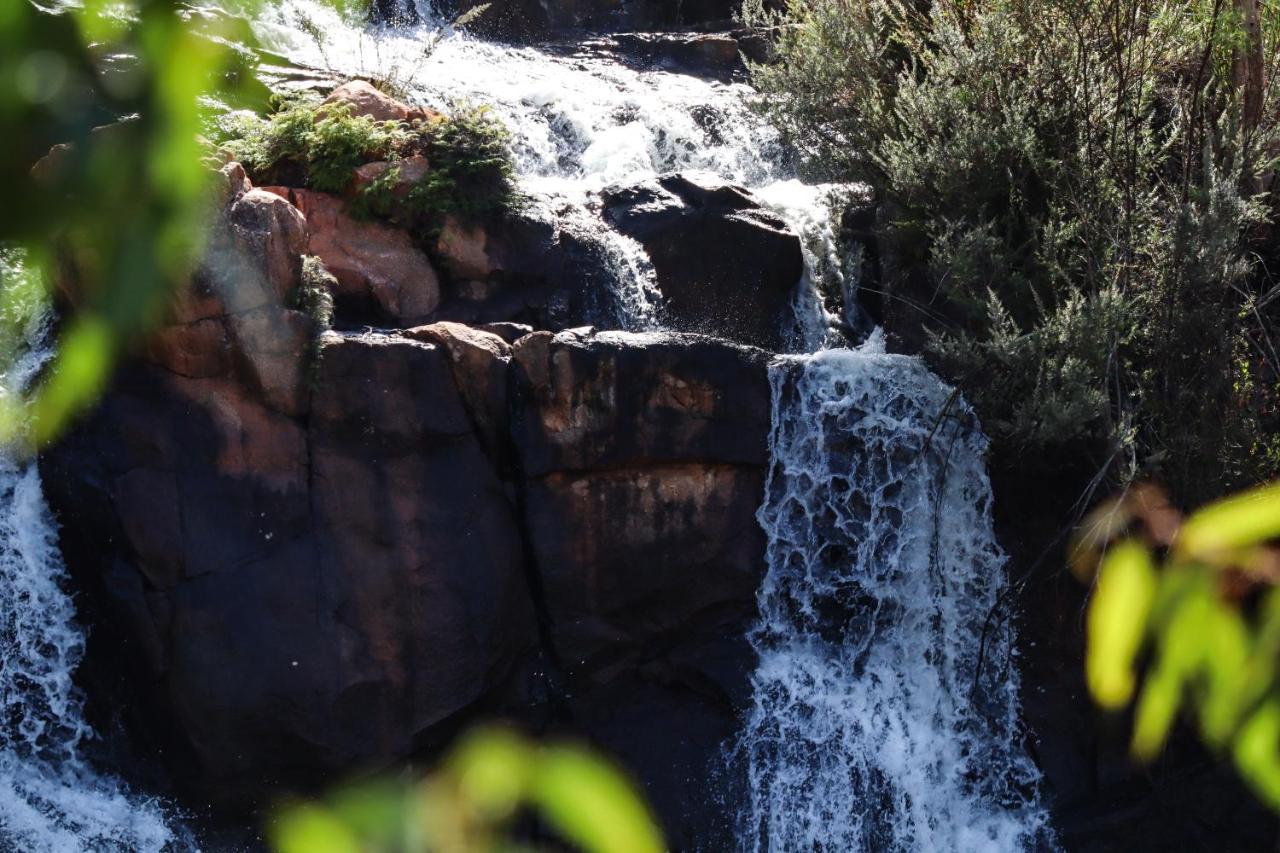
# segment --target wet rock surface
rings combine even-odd
[[[745,190],[711,176],[696,174],[674,174],[632,186],[612,188],[605,193],[604,215],[621,232],[641,242],[652,261],[664,301],[663,316],[673,328],[703,332],[775,350],[782,348],[790,300],[805,267],[799,237]]]

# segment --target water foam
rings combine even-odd
[[[1003,561],[992,530],[990,486],[983,465],[986,441],[967,406],[916,359],[874,351],[836,351],[781,359],[772,367],[773,409],[770,470],[759,520],[768,537],[768,572],[759,594],[760,622],[751,639],[759,655],[750,710],[736,750],[746,767],[749,793],[740,837],[747,850],[866,850],[1012,851],[1050,843],[1045,813],[1034,798],[1038,772],[1020,745],[1018,685],[1010,626],[993,613],[1005,584]]]
[[[104,851],[155,853],[180,849],[159,803],[131,793],[121,781],[93,770],[83,756],[82,745],[94,735],[83,716],[82,699],[71,678],[84,652],[84,634],[76,622],[73,600],[65,593],[66,573],[57,546],[56,528],[45,501],[36,464],[0,451],[0,849],[36,853],[93,853]],[[15,393],[26,386],[51,357],[45,318],[37,311],[25,331],[25,340],[0,381],[0,393]]]

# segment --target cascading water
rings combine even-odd
[[[84,636],[75,619],[73,602],[64,589],[65,573],[57,547],[56,529],[45,502],[36,465],[0,451],[0,850],[33,853],[93,853],[100,851],[151,853],[192,847],[179,841],[156,802],[131,794],[120,781],[92,770],[82,754],[82,744],[93,735],[82,714],[82,703],[71,677],[83,652]],[[16,393],[26,386],[46,362],[51,352],[45,343],[47,319],[37,311],[25,330],[25,340],[0,381],[0,393]]]
[[[986,441],[968,407],[915,359],[878,352],[872,343],[860,351],[832,350],[809,356],[781,358],[771,369],[773,396],[770,469],[759,520],[768,537],[768,572],[759,595],[761,620],[751,639],[760,659],[753,681],[753,701],[737,749],[747,768],[749,801],[742,814],[741,841],[752,850],[921,850],[1004,851],[1029,849],[1050,843],[1045,814],[1033,799],[1038,772],[1018,743],[1018,676],[1011,663],[1010,628],[992,614],[1004,587],[1003,558],[992,531],[990,486],[982,463]]]

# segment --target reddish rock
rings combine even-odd
[[[456,216],[448,216],[437,240],[436,251],[450,274],[456,279],[485,279],[499,268],[500,262],[491,257],[488,249],[489,235],[482,226],[463,224]]]
[[[395,162],[379,161],[364,164],[356,168],[348,191],[350,195],[355,195],[395,169],[396,176],[390,191],[394,198],[404,199],[412,189],[424,179],[430,170],[427,158],[421,155],[414,155]]]
[[[440,300],[439,280],[426,255],[415,246],[407,232],[378,223],[359,221],[346,214],[342,199],[332,195],[302,189],[270,188],[272,192],[293,202],[304,215],[309,233],[308,252],[319,257],[340,284],[335,295],[341,315],[354,318],[363,317],[379,325],[411,326],[423,322],[436,310]]]
[[[516,380],[520,389],[514,432],[526,472],[532,477],[555,471],[584,470],[696,460],[758,466],[767,463],[770,393],[767,376],[768,355],[762,351],[696,335],[682,334],[590,333],[571,330],[557,334],[537,332],[521,339],[513,348]]]
[[[364,80],[352,80],[336,88],[325,100],[325,104],[349,104],[353,115],[369,117],[377,121],[402,121],[427,120],[440,115],[435,111],[420,107],[412,107],[382,92]]]

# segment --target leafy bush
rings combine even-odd
[[[338,288],[337,279],[329,272],[320,258],[312,255],[304,255],[302,261],[301,282],[294,295],[292,307],[304,312],[313,320],[316,327],[321,330],[331,328],[334,308],[333,292]]]
[[[1215,502],[1185,520],[1158,489],[1142,483],[1095,509],[1077,533],[1070,553],[1072,570],[1081,581],[1094,583],[1087,616],[1086,682],[1097,704],[1115,713],[1127,709],[1135,695],[1131,749],[1137,759],[1152,760],[1163,748],[1180,708],[1193,712],[1202,739],[1211,748],[1232,758],[1241,775],[1269,807],[1280,810],[1280,555],[1272,541],[1280,536],[1280,482]]]
[[[482,220],[508,209],[515,203],[514,175],[507,130],[483,107],[457,107],[448,119],[428,122],[418,126],[415,153],[423,154],[430,165],[429,172],[402,197],[394,192],[399,173],[390,170],[366,188],[357,203],[357,210],[411,227],[440,222],[445,215],[453,214],[468,220]]]
[[[450,214],[474,221],[498,215],[516,203],[514,173],[506,128],[483,108],[457,107],[452,116],[437,116],[408,123],[375,120],[352,114],[349,106],[293,102],[282,102],[278,110],[265,119],[254,116],[242,117],[228,125],[224,147],[243,164],[255,183],[282,184],[335,193],[350,189],[356,168],[370,162],[390,162],[393,167],[359,190],[351,205],[355,214],[385,219],[410,228],[431,232]],[[414,155],[424,155],[430,166],[424,177],[403,193],[398,186],[400,173],[396,164]]]
[[[1099,446],[1113,476],[1154,469],[1180,485],[1271,474],[1258,442],[1275,429],[1245,410],[1241,369],[1249,365],[1250,393],[1274,400],[1279,363],[1269,345],[1268,298],[1249,240],[1266,241],[1275,218],[1261,189],[1270,175],[1277,138],[1275,90],[1262,75],[1280,36],[1272,8],[1213,0],[1155,4],[1142,0],[865,0],[796,0],[783,15],[748,2],[746,17],[755,24],[781,24],[776,63],[752,68],[767,111],[821,177],[869,183],[880,207],[878,239],[890,332],[913,327],[934,367],[965,389],[1000,447],[1025,452],[1085,441]]]
[[[300,183],[313,190],[341,193],[351,181],[354,170],[367,162],[398,159],[411,145],[411,132],[396,121],[379,122],[365,116],[353,116],[349,105],[322,106],[315,104],[287,102],[266,120],[248,116],[233,124],[225,147],[243,164],[255,183]]]

